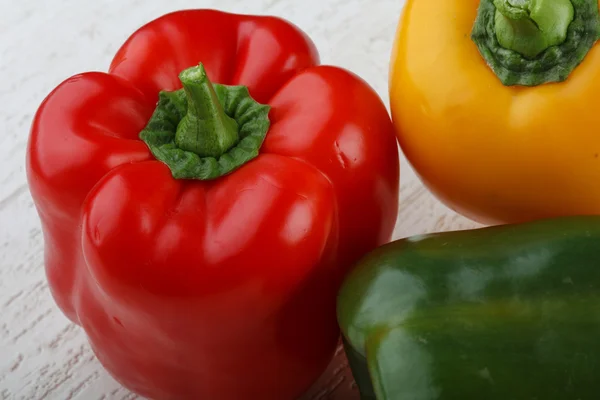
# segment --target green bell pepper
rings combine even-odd
[[[558,218],[521,224],[418,236],[396,241],[377,249],[363,259],[345,281],[338,298],[338,317],[351,367],[364,399],[393,400],[594,400],[600,398],[600,216]]]

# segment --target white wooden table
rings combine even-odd
[[[388,61],[402,0],[202,0],[190,1],[110,0],[98,1],[76,0],[0,0],[0,387],[0,399],[131,399],[137,397],[121,387],[104,371],[94,356],[81,329],[69,323],[55,305],[50,295],[43,271],[43,241],[38,220],[26,183],[24,165],[26,144],[33,114],[45,96],[66,77],[88,70],[106,70],[113,54],[126,38],[142,24],[169,11],[186,8],[214,8],[234,12],[278,15],[291,20],[308,33],[318,46],[324,63],[342,66],[360,75],[372,85],[387,103]],[[404,160],[402,164],[400,209],[395,238],[427,232],[476,227],[474,223],[454,214],[437,202],[420,183]],[[334,386],[339,373],[333,370],[322,380]],[[321,395],[315,397],[332,398],[336,396]]]

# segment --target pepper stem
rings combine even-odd
[[[495,19],[495,26],[496,36],[500,45],[507,49],[513,50],[527,58],[532,59],[548,48],[562,43],[566,40],[568,28],[574,17],[574,7],[570,0],[493,0],[496,8]]]
[[[232,118],[226,115],[222,105],[218,99],[213,86],[207,75],[203,65],[189,68],[180,73],[179,77],[182,83],[187,99],[187,112],[176,128],[175,142],[178,148],[195,153],[201,157],[219,157],[225,153],[237,143],[239,139],[237,122]]]

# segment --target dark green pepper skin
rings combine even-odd
[[[393,400],[600,400],[600,216],[562,218],[464,231],[433,234],[399,240],[379,248],[363,259],[345,281],[339,295],[338,316],[352,370],[364,399]]]

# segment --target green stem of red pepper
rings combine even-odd
[[[188,106],[186,114],[178,125],[175,138],[175,143],[180,149],[192,152],[200,156],[219,157],[225,153],[238,142],[238,125],[234,119],[226,115],[202,64],[198,66],[184,70],[179,76],[186,94]]]
[[[230,173],[257,156],[268,131],[270,124],[268,116],[270,108],[253,100],[246,86],[229,86],[211,83],[202,64],[185,70],[179,76],[184,89],[171,92],[160,92],[157,106],[145,129],[140,133],[140,137],[148,146],[155,157],[168,165],[175,179],[191,179],[206,180],[215,179]]]

